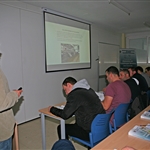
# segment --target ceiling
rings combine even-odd
[[[51,10],[77,18],[81,20],[90,22],[92,24],[97,24],[97,25],[106,29],[113,30],[122,33],[126,33],[142,31],[150,31],[150,0],[18,0],[26,3],[36,6],[47,8]],[[117,1],[117,5],[121,5],[121,8],[126,9],[124,11],[114,5],[112,3]],[[149,27],[144,26],[143,22],[147,22],[149,23]],[[127,11],[131,14],[129,15],[125,12],[126,10]],[[7,0],[5,0],[6,3]],[[108,2],[111,1],[110,3]]]

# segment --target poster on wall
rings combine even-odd
[[[120,69],[126,69],[130,67],[136,67],[137,65],[136,53],[135,49],[131,49],[127,48],[129,49],[120,49]]]

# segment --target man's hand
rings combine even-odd
[[[19,98],[20,96],[23,91],[24,90],[14,90],[17,94]]]

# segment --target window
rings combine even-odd
[[[147,35],[142,36],[140,35],[131,35],[133,36],[129,35],[131,36],[127,36],[127,48],[134,48],[136,50],[137,62],[137,63],[141,64],[150,63],[150,55],[149,57],[150,51],[150,37]]]

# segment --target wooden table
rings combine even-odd
[[[56,119],[60,121],[61,127],[61,139],[65,139],[65,120],[61,118],[54,115],[48,111],[48,107],[46,108],[40,109],[39,111],[41,114],[41,122],[42,136],[42,149],[45,150],[46,150],[46,138],[45,123],[45,116],[49,116],[48,117]],[[64,103],[61,103],[54,106],[58,106],[65,105],[65,101]]]
[[[129,130],[135,126],[136,125],[148,125],[146,124],[150,123],[150,120],[142,119],[140,117],[143,112],[147,110],[150,110],[150,106],[149,106],[145,109],[131,120],[115,132],[102,141],[90,150],[120,150],[124,147],[126,146],[130,146],[136,149],[137,150],[150,150],[150,142],[145,140],[133,137],[128,135]]]

